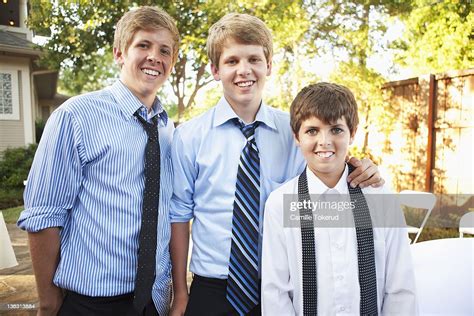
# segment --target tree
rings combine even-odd
[[[228,11],[247,12],[260,17],[272,28],[276,39],[285,47],[285,41],[297,40],[294,36],[290,36],[295,29],[306,27],[299,21],[304,21],[300,1],[278,0],[257,1],[239,0],[231,2],[219,0],[209,1],[200,0],[164,1],[88,1],[84,0],[51,2],[42,0],[30,0],[28,26],[38,34],[48,34],[50,38],[45,47],[47,52],[41,62],[52,68],[64,69],[61,83],[69,92],[76,93],[97,88],[117,73],[110,67],[111,56],[114,26],[123,14],[131,7],[138,5],[159,5],[177,20],[177,25],[182,38],[179,56],[171,80],[172,88],[177,100],[178,121],[182,118],[186,109],[191,109],[198,91],[213,80],[206,69],[208,62],[205,50],[205,45],[209,27]],[[281,23],[282,21],[291,22],[291,27]],[[286,8],[294,8],[289,13]]]
[[[474,13],[472,1],[435,1],[417,0],[414,4],[414,9],[408,14],[400,15],[406,27],[403,37],[393,45],[399,50],[396,61],[400,64],[413,70],[414,75],[446,71],[456,69],[466,69],[474,66]]]
[[[337,82],[346,86],[353,92],[358,102],[360,123],[359,133],[364,133],[363,142],[360,149],[362,153],[368,154],[368,145],[369,133],[373,131],[377,132],[383,129],[384,125],[379,124],[394,116],[388,115],[384,106],[380,89],[385,80],[381,74],[369,66],[369,58],[376,53],[382,52],[388,48],[380,41],[387,29],[386,24],[391,16],[411,11],[410,1],[399,0],[396,5],[392,1],[342,0],[308,1],[308,11],[311,17],[309,21],[314,21],[309,35],[313,41],[315,50],[331,52],[339,63],[337,68],[330,76],[331,81]]]

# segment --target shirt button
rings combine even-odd
[[[337,280],[341,281],[342,280],[345,278],[341,275],[339,275],[338,277],[337,275]]]
[[[337,249],[341,249],[342,247],[342,245],[338,243],[336,243],[335,246]]]
[[[342,312],[343,311],[345,311],[345,306],[341,306],[339,310]]]

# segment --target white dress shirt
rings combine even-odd
[[[415,298],[415,283],[410,251],[403,215],[399,206],[387,188],[375,188],[369,187],[362,190],[367,201],[374,226],[374,243],[377,284],[378,314],[416,315],[418,310]],[[303,315],[301,231],[299,227],[290,227],[284,224],[284,213],[290,210],[285,210],[284,195],[298,193],[298,176],[270,194],[265,207],[262,268],[262,315]],[[357,315],[360,311],[360,295],[356,233],[353,225],[339,224],[335,227],[315,228],[315,235],[317,266],[318,315]],[[350,202],[346,179],[349,172],[347,166],[336,187],[330,189],[307,168],[308,187],[310,194],[341,194],[340,199]],[[351,210],[344,219],[353,221]],[[385,222],[393,225],[384,225]],[[392,223],[403,223],[397,225]]]

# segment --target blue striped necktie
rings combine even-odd
[[[246,126],[234,118],[234,123],[239,127],[246,138],[247,142],[242,151],[238,168],[236,186],[235,198],[233,207],[232,238],[229,266],[229,272],[227,284],[227,299],[240,315],[246,314],[259,304],[260,298],[258,282],[258,240],[260,193],[259,189],[260,185],[260,167],[259,154],[254,135],[259,122],[255,122]]]

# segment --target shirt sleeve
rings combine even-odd
[[[194,186],[197,175],[195,167],[195,157],[193,157],[192,144],[184,144],[183,140],[180,134],[180,128],[177,128],[174,133],[171,151],[171,156],[174,176],[173,185],[173,193],[171,201],[170,217],[171,223],[178,222],[188,222],[193,218],[194,202]]]
[[[283,214],[282,205],[283,195],[273,192],[268,199],[265,206],[262,258],[262,315],[296,315],[290,295],[292,290],[292,286],[290,282],[290,274],[287,247],[283,230]]]
[[[82,177],[82,168],[79,151],[79,129],[71,114],[61,109],[54,112],[48,120],[34,158],[30,171],[24,195],[25,209],[21,214],[17,224],[21,229],[31,232],[36,232],[51,227],[63,227],[68,216],[68,212],[72,209],[80,188]]]
[[[387,218],[390,222],[387,223],[385,237],[386,241],[385,268],[385,290],[382,308],[382,315],[418,315],[418,310],[414,272],[407,230],[405,220],[398,199],[392,194],[388,194],[390,200],[387,204],[389,205],[388,209]]]

